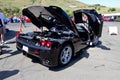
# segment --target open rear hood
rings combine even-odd
[[[42,6],[30,6],[32,7],[24,8],[22,12],[23,14],[24,15],[28,17],[32,22],[32,23],[38,27],[39,28],[43,26],[44,26],[45,20],[43,24],[42,22],[43,22],[41,17],[40,19],[41,15],[41,14],[45,14],[52,15]],[[47,24],[47,21],[46,22]]]
[[[32,7],[24,8],[22,12],[23,12],[23,16],[24,15],[31,19],[32,23],[38,27],[39,28],[43,26],[45,26],[49,29],[56,25],[64,25],[70,29],[74,32],[78,32],[76,30],[76,28],[73,23],[71,19],[66,13],[65,11],[64,11],[60,8],[56,6],[51,6],[47,7],[43,6],[30,6]],[[46,19],[44,19],[49,17],[47,16],[46,15],[48,15],[52,18],[54,18],[52,20]],[[44,17],[44,15],[45,15],[47,17]]]

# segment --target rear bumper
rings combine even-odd
[[[43,65],[50,67],[58,66],[58,60],[59,50],[61,49],[56,48],[58,49],[48,49],[41,47],[43,48],[36,46],[31,45],[29,44],[25,44],[27,43],[17,41],[16,44],[16,48],[19,50],[26,52],[26,54],[29,54],[39,58]],[[35,54],[36,51],[40,53]]]

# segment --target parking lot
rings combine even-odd
[[[74,58],[72,60],[68,65],[64,67],[60,67],[50,68],[44,66],[39,63],[39,60],[29,58],[24,55],[19,51],[17,51],[15,43],[15,34],[19,31],[20,25],[19,23],[10,23],[6,25],[9,29],[10,31],[5,34],[6,38],[7,44],[4,45],[3,52],[5,54],[0,55],[0,80],[120,80],[120,47],[120,33],[117,35],[109,35],[108,31],[108,27],[111,26],[117,26],[120,32],[120,22],[104,22],[102,36],[99,43],[96,47],[93,47],[89,48],[78,55]],[[23,32],[26,32],[35,30],[35,28],[33,25],[27,24],[26,27],[27,28],[23,27]]]

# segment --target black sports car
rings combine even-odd
[[[66,12],[59,7],[55,6],[51,6],[47,7],[43,6],[32,6],[22,10],[24,16],[26,16],[31,19],[32,23],[37,26],[40,30],[40,31],[35,32],[35,31],[27,33],[20,33],[16,34],[16,48],[19,50],[23,51],[23,53],[29,54],[37,57],[41,60],[42,64],[51,67],[61,65],[63,66],[69,63],[73,56],[75,56],[77,52],[83,49],[89,45],[92,39],[91,38],[91,34],[92,36],[94,35],[100,37],[101,33],[102,30],[100,29],[99,31],[99,27],[102,27],[98,25],[92,32],[96,33],[97,34],[90,33],[89,24],[86,28],[83,22],[82,23],[80,18],[77,17],[83,17],[78,15],[81,14],[80,10],[74,12],[75,19],[75,23],[74,24],[71,18],[70,18]],[[90,22],[92,23],[91,27],[94,26],[96,26],[94,22]],[[85,13],[87,14],[87,12],[90,14],[89,10]],[[98,17],[97,17],[98,19],[100,18]],[[93,15],[95,14],[91,14]],[[82,24],[84,25],[81,25]]]

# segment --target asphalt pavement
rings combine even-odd
[[[10,23],[5,26],[10,30],[5,35],[7,43],[4,46],[2,55],[0,55],[0,80],[120,80],[120,42],[120,33],[117,35],[109,35],[108,30],[109,26],[117,26],[119,31],[120,31],[120,22],[104,22],[103,30],[102,32],[102,36],[100,39],[99,44],[95,47],[88,48],[88,49],[84,51],[80,54],[73,58],[71,62],[67,66],[63,67],[47,68],[49,67],[43,66],[41,63],[40,64],[38,59],[31,59],[31,58],[24,55],[19,51],[17,51],[15,43],[15,36],[18,31],[19,31],[20,27],[20,23]],[[23,32],[27,32],[35,30],[37,30],[35,26],[30,24],[27,24],[26,27],[23,27]]]

